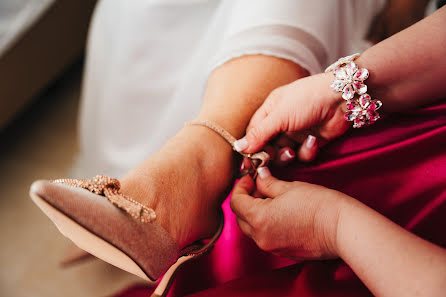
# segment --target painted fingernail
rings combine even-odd
[[[306,140],[306,144],[305,142],[306,147],[310,149],[313,148],[316,142],[316,137],[312,135],[308,135],[307,139]]]
[[[259,178],[264,179],[270,176],[271,176],[271,172],[269,171],[268,167],[259,167],[257,170],[259,177]]]
[[[242,138],[242,139],[235,141],[233,145],[236,150],[236,151],[240,152],[244,150],[248,147],[248,141],[246,139]]]
[[[280,160],[283,162],[290,161],[288,160],[294,159],[295,155],[293,151],[289,150],[286,150],[282,152],[280,156]]]

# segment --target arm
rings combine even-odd
[[[396,111],[430,103],[443,98],[446,90],[446,6],[425,19],[376,45],[365,51],[358,60],[358,66],[367,68],[371,74],[366,83],[372,97],[380,98],[383,102],[383,108],[387,111]]]
[[[348,203],[341,212],[339,219],[336,243],[338,254],[355,272],[368,288],[377,296],[444,296],[446,289],[446,250],[420,238],[402,228],[388,219],[354,199],[349,199]]]
[[[446,291],[446,250],[412,234],[355,199],[342,193],[319,186],[301,182],[287,182],[274,179],[266,168],[261,171],[255,185],[250,177],[243,177],[234,189],[230,205],[237,216],[237,221],[242,231],[253,239],[261,249],[285,256],[302,259],[315,259],[341,257],[355,272],[373,294],[380,297],[443,296]],[[258,194],[269,198],[263,199],[255,198],[250,195],[255,190]]]
[[[378,44],[365,51],[357,61],[359,67],[368,69],[371,75],[365,82],[368,87],[368,93],[375,99],[380,99],[383,103],[383,109],[388,112],[400,111],[431,103],[444,98],[446,90],[446,23],[446,6],[425,19]],[[293,133],[296,140],[300,143],[309,134],[316,136],[320,145],[344,133],[350,124],[346,123],[343,116],[346,108],[340,93],[333,91],[329,86],[334,79],[332,73],[323,73],[302,79],[278,89],[269,96],[265,102],[253,116],[246,135],[241,141],[245,144],[241,150],[245,152],[255,152],[261,149],[269,139],[281,132]]]
[[[249,194],[254,190],[254,183],[247,176],[239,182],[234,190],[231,205],[238,218],[238,222],[243,232],[253,238],[260,248],[287,256],[309,259],[313,258],[342,257],[376,296],[442,296],[446,290],[446,251],[408,232],[354,199],[341,193],[301,182],[288,183],[276,180],[266,173],[268,169],[262,169],[257,180],[257,191],[270,199],[256,199]],[[446,35],[444,31],[446,23],[446,9],[443,8],[428,18],[366,51],[358,61],[358,65],[370,69],[371,77],[366,81],[372,95],[381,99],[387,111],[401,110],[432,102],[442,98],[446,89],[445,77],[446,71]],[[256,151],[270,138],[279,132],[298,131],[305,133],[318,133],[318,137],[329,139],[341,134],[343,130],[336,130],[347,122],[342,117],[344,105],[338,93],[331,91],[328,86],[333,79],[332,74],[321,74],[300,80],[275,91],[255,114],[246,138],[249,146],[245,151]]]

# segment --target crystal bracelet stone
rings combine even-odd
[[[334,90],[342,93],[342,98],[347,101],[347,110],[344,117],[348,121],[353,121],[353,128],[359,128],[373,123],[378,120],[380,116],[377,111],[382,106],[382,102],[379,100],[373,100],[367,93],[367,86],[364,82],[369,76],[369,71],[364,68],[359,68],[358,66],[354,61],[361,55],[357,54],[341,58],[326,69],[325,72],[333,72],[335,79],[330,87]],[[359,99],[354,97],[359,94]]]

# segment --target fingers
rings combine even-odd
[[[257,191],[265,197],[273,198],[283,194],[289,190],[292,186],[292,183],[279,180],[272,176],[268,168],[266,167],[260,167],[258,170],[258,177],[256,183]]]
[[[283,133],[285,134],[281,134],[275,139],[273,141],[275,144],[276,145],[280,147],[288,147],[292,148],[295,147],[296,143],[296,141],[292,138],[289,137],[287,133]]]
[[[267,144],[264,149],[270,156],[275,165],[284,166],[294,160],[296,156],[294,149],[296,146],[296,142],[285,134],[281,134],[280,136],[275,138],[276,139],[269,141],[270,145]],[[273,154],[270,153],[272,150]]]
[[[271,112],[280,100],[281,98],[280,92],[277,91],[281,88],[278,88],[271,92],[264,102],[257,110],[251,118],[247,128],[247,132],[249,130],[265,119]]]
[[[241,219],[239,218],[241,217],[237,217],[236,219],[239,226],[242,232],[246,235],[252,238],[254,233],[251,226],[245,221]]]
[[[247,152],[251,153],[259,151],[272,137],[281,131],[281,125],[280,118],[275,111],[271,113],[246,132],[246,135],[241,139],[237,140],[234,144],[235,149],[239,152]]]
[[[314,160],[318,152],[319,146],[325,143],[324,139],[317,138],[317,137],[308,133],[312,131],[301,131],[297,132],[288,132],[280,137],[280,139],[286,138],[290,141],[294,141],[302,144],[297,151],[297,156],[300,161],[307,162]],[[277,155],[276,165],[285,165],[291,161],[295,159],[295,155],[290,148],[285,147],[280,149]]]
[[[311,135],[307,135],[299,149],[298,148],[297,155],[299,160],[305,162],[309,162],[315,159],[318,152],[319,145],[319,141],[315,136]],[[293,150],[289,147],[283,147],[277,151],[277,156],[274,161],[276,165],[283,166],[296,159],[296,155]]]
[[[233,190],[233,195],[248,195],[253,191],[255,186],[254,182],[251,177],[247,176],[245,176],[241,178],[234,187]]]
[[[270,100],[266,99],[265,101],[254,114],[251,118],[246,130],[248,131],[249,130],[253,127],[257,125],[257,124],[265,119],[271,111]]]
[[[306,131],[296,131],[290,132],[290,131],[285,133],[289,139],[290,139],[298,143],[303,143],[306,139],[309,133],[308,130],[304,130]]]
[[[242,177],[234,187],[230,203],[231,208],[236,215],[238,217],[246,221],[248,216],[249,211],[252,211],[254,203],[255,198],[249,194],[254,190],[255,185],[253,180],[249,175],[245,175],[247,176]]]
[[[294,151],[289,147],[286,147],[279,149],[278,154],[277,152],[278,157],[276,160],[276,164],[280,166],[280,165],[284,165],[287,164],[293,160],[294,160],[296,155]]]
[[[273,161],[275,159],[277,155],[277,151],[276,148],[271,145],[266,145],[263,149],[267,154],[268,152],[268,154]]]
[[[284,166],[296,159],[296,154],[300,161],[307,162],[314,160],[318,152],[319,146],[324,144],[326,140],[317,138],[309,133],[315,133],[312,131],[307,130],[303,131],[287,132],[272,140],[262,148],[270,155],[275,165]],[[294,149],[298,143],[302,144],[295,154]],[[244,139],[252,132],[248,131]],[[249,152],[249,149],[244,150]],[[238,141],[236,145],[240,144]]]
[[[308,136],[300,148],[298,154],[300,160],[307,162],[311,161],[316,157],[318,149],[318,146],[316,137],[312,135],[308,135]]]

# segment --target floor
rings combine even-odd
[[[0,296],[16,297],[89,296],[99,297],[108,296],[135,282],[141,282],[138,278],[96,259],[68,268],[60,268],[60,261],[66,252],[69,241],[60,234],[55,227],[38,209],[28,197],[28,189],[33,180],[63,177],[69,169],[77,149],[76,130],[76,121],[79,99],[81,75],[82,70],[80,64],[71,68],[62,78],[35,100],[35,103],[4,131],[0,132],[0,240]]]

